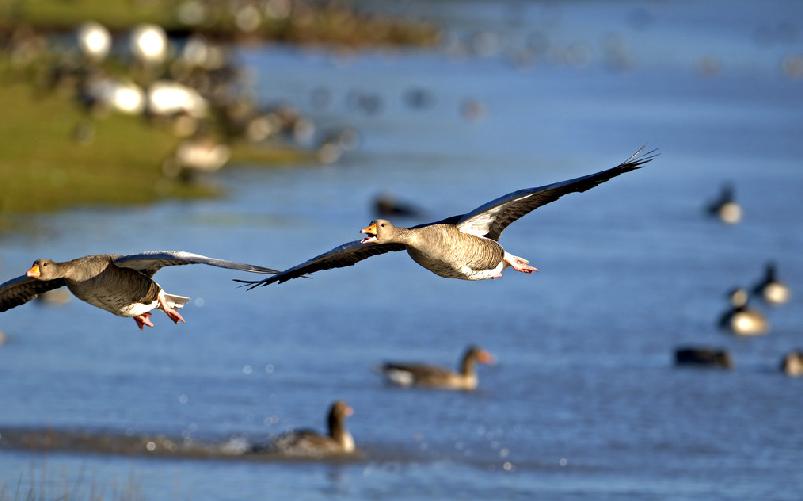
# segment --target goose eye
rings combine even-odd
[[[43,267],[47,267],[49,265],[47,263],[43,263],[42,265]]]
[[[379,226],[384,227],[385,227],[385,224],[382,224]]]

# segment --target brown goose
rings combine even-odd
[[[381,370],[388,382],[401,386],[418,386],[434,388],[462,390],[475,390],[478,382],[475,367],[475,363],[490,364],[494,363],[494,358],[490,353],[476,346],[469,346],[461,357],[459,368],[457,372],[431,365],[408,363],[387,362],[382,365]]]
[[[728,330],[738,335],[762,335],[767,333],[769,325],[764,315],[760,312],[750,308],[748,302],[749,298],[746,290],[739,288],[735,288],[729,292],[728,296],[732,306],[722,314],[720,318],[719,325],[721,329]]]
[[[393,251],[406,251],[416,263],[442,277],[469,280],[501,278],[503,270],[509,266],[525,274],[537,271],[527,260],[508,253],[497,241],[506,227],[526,214],[569,193],[586,191],[621,174],[638,169],[656,156],[655,150],[642,154],[640,149],[624,162],[610,169],[578,178],[544,186],[519,190],[487,203],[468,213],[448,218],[437,222],[406,228],[397,227],[388,221],[380,219],[374,221],[361,231],[368,237],[342,245],[303,263],[260,281],[234,280],[251,286],[249,288],[283,282],[322,270],[350,266],[369,257]]]
[[[190,298],[166,293],[151,277],[162,267],[195,264],[201,264],[256,273],[275,273],[275,270],[254,265],[237,263],[182,251],[157,251],[130,255],[91,255],[60,263],[47,259],[37,259],[26,274],[0,285],[0,312],[6,311],[34,299],[39,294],[65,286],[78,298],[90,304],[119,316],[133,317],[139,328],[155,326],[150,319],[152,309],[161,309],[176,323],[185,321],[176,309],[182,307]]]
[[[343,401],[336,401],[330,407],[327,419],[328,434],[323,435],[313,430],[307,429],[294,430],[278,436],[273,442],[271,447],[274,451],[288,456],[303,457],[315,457],[350,454],[355,452],[354,440],[345,427],[345,418],[354,414],[352,409]]]

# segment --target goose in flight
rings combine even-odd
[[[497,241],[506,227],[528,213],[569,193],[586,191],[621,174],[636,170],[657,156],[656,149],[645,153],[640,149],[616,167],[578,178],[538,187],[524,189],[505,195],[464,214],[409,228],[396,227],[389,220],[377,219],[361,230],[367,237],[337,247],[310,260],[259,281],[234,280],[252,288],[283,282],[322,270],[350,266],[367,258],[393,251],[406,251],[415,262],[441,277],[474,280],[501,278],[503,270],[508,266],[517,271],[528,274],[538,270],[527,260],[507,252]]]
[[[60,263],[49,259],[37,259],[25,274],[0,285],[0,313],[26,303],[44,292],[65,286],[78,298],[90,304],[119,316],[132,317],[140,329],[154,326],[150,319],[152,309],[162,309],[174,323],[185,322],[179,311],[190,298],[166,293],[151,277],[163,267],[196,264],[201,264],[255,273],[270,274],[276,270],[248,264],[237,263],[182,251],[153,251],[130,255],[91,255]]]

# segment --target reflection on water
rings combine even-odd
[[[331,399],[347,399],[357,413],[348,423],[357,443],[381,459],[346,465],[153,460],[73,454],[43,456],[5,450],[0,456],[0,482],[12,486],[36,464],[121,482],[134,472],[147,499],[272,497],[281,499],[378,498],[522,499],[575,497],[794,498],[801,484],[798,400],[801,382],[776,371],[782,355],[800,344],[801,224],[801,84],[777,69],[789,44],[756,45],[754,30],[799,18],[795,2],[773,2],[774,8],[701,6],[683,1],[655,5],[643,29],[628,29],[632,6],[571,3],[565,8],[532,6],[550,15],[538,21],[529,9],[521,22],[549,24],[551,45],[616,27],[633,58],[628,70],[611,72],[605,65],[568,66],[547,61],[524,71],[495,56],[457,59],[442,53],[368,53],[345,57],[280,48],[246,49],[240,56],[261,74],[262,96],[310,106],[310,93],[324,82],[331,101],[321,121],[348,113],[346,98],[353,89],[366,89],[382,97],[382,112],[349,115],[361,132],[361,148],[327,168],[228,171],[219,178],[231,195],[224,200],[169,203],[147,208],[79,211],[23,220],[33,231],[4,237],[0,256],[3,276],[22,274],[34,257],[67,258],[94,252],[174,248],[283,269],[354,238],[372,217],[371,199],[384,190],[425,209],[435,218],[462,213],[511,190],[569,178],[616,164],[642,143],[661,148],[662,156],[647,167],[583,194],[568,196],[512,225],[501,243],[542,270],[537,274],[481,283],[444,280],[421,270],[404,255],[375,257],[356,266],[250,292],[235,288],[224,270],[179,269],[162,271],[159,283],[179,294],[192,290],[186,325],[159,324],[148,332],[75,301],[57,308],[21,307],[0,317],[9,341],[0,348],[0,416],[3,426],[108,429],[183,437],[272,435],[297,426],[323,427],[320,411]],[[385,387],[373,369],[384,359],[419,360],[452,366],[455,351],[474,342],[497,354],[501,364],[482,373],[479,390],[472,393],[396,390]],[[715,323],[726,306],[725,291],[757,281],[767,260],[776,260],[793,292],[791,303],[767,313],[773,330],[761,339],[741,339],[718,332]],[[672,354],[678,345],[711,345],[729,350],[735,366],[731,372],[672,368]],[[502,32],[508,11],[490,2],[440,6],[447,18]],[[744,212],[741,224],[725,226],[704,216],[703,207],[726,179],[734,183]],[[426,88],[434,98],[426,108],[408,108],[402,97],[411,88]],[[465,122],[457,112],[467,97],[484,103],[483,120]],[[723,61],[717,74],[701,75],[693,64],[711,51]]]

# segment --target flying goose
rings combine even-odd
[[[345,428],[345,418],[354,414],[352,409],[343,401],[336,401],[330,406],[327,418],[328,433],[324,435],[310,429],[300,429],[290,431],[278,436],[266,449],[288,456],[301,457],[317,457],[335,455],[351,454],[356,452],[353,438]],[[261,452],[260,449],[253,452]]]
[[[396,227],[389,220],[377,219],[361,230],[367,237],[342,245],[303,263],[260,281],[234,280],[249,285],[250,290],[258,286],[266,286],[275,282],[281,283],[322,270],[350,266],[369,257],[393,251],[406,251],[415,262],[441,277],[474,280],[501,278],[503,270],[508,266],[527,274],[538,270],[526,260],[508,253],[497,241],[506,227],[528,213],[569,193],[586,191],[619,175],[639,168],[657,156],[656,149],[641,155],[640,149],[616,167],[593,174],[544,186],[525,189],[508,194],[481,206],[468,213],[409,228]]]
[[[769,326],[767,321],[762,313],[749,307],[748,302],[748,295],[746,290],[741,288],[735,288],[729,292],[728,296],[732,306],[721,315],[719,325],[721,329],[729,330],[735,334],[740,335],[761,335],[767,333]]]
[[[458,372],[431,365],[411,363],[385,362],[380,369],[388,382],[401,386],[418,386],[443,389],[470,390],[476,389],[478,383],[475,367],[475,363],[490,364],[494,363],[494,358],[490,353],[476,346],[469,346],[461,357]]]
[[[777,268],[774,262],[768,262],[765,267],[765,275],[760,281],[753,286],[752,292],[763,299],[768,304],[774,306],[780,305],[789,301],[790,297],[790,290],[788,286],[777,278]]]
[[[119,316],[132,317],[139,328],[155,326],[150,319],[152,310],[161,309],[176,323],[185,321],[178,311],[190,298],[166,293],[151,277],[162,267],[195,264],[201,264],[256,273],[275,273],[276,270],[248,264],[237,263],[182,251],[151,251],[130,255],[91,255],[60,263],[49,259],[37,259],[25,274],[0,285],[0,313],[26,303],[44,292],[65,286],[78,298],[90,304]]]

